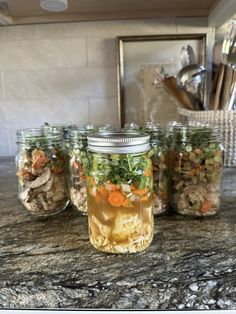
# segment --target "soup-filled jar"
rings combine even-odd
[[[114,253],[133,253],[145,250],[151,243],[153,236],[153,188],[152,163],[148,155],[148,151],[150,150],[149,135],[138,132],[124,131],[118,132],[110,132],[97,134],[88,136],[89,163],[86,172],[86,180],[88,196],[88,210],[89,232],[90,242],[96,249],[107,252]]]
[[[87,215],[87,195],[86,186],[85,173],[86,167],[88,163],[87,146],[87,136],[92,133],[94,133],[96,129],[95,130],[92,126],[88,128],[79,128],[76,130],[72,130],[70,134],[69,162],[69,193],[72,206],[78,210],[81,214]]]
[[[65,209],[69,202],[67,192],[67,179],[66,154],[63,146],[62,135],[59,131],[48,132],[45,134],[42,129],[25,129],[17,131],[17,143],[19,147],[19,151],[16,157],[16,167],[18,179],[18,185],[19,191],[18,196],[25,209],[32,214],[38,216],[48,216],[56,214]]]
[[[221,184],[223,164],[223,149],[220,143],[219,128],[211,126],[187,126],[183,127],[177,126],[173,129],[173,140],[170,159],[171,171],[171,182],[170,186],[171,204],[172,208],[179,214],[197,216],[209,216],[217,213],[220,209],[221,195]]]
[[[163,213],[167,211],[168,207],[168,148],[167,143],[166,130],[158,124],[147,125],[148,124],[142,128],[146,133],[150,134],[150,141],[151,149],[149,153],[149,157],[151,158],[153,166],[154,195],[154,215],[158,215]]]

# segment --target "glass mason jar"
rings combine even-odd
[[[86,187],[85,172],[88,161],[87,146],[87,136],[92,133],[94,133],[94,129],[91,127],[89,128],[79,128],[70,132],[70,137],[69,160],[69,193],[72,206],[78,210],[81,214],[87,215],[87,194]]]
[[[18,196],[25,209],[32,214],[38,216],[48,216],[56,214],[64,210],[69,202],[67,192],[67,187],[66,154],[62,142],[61,132],[48,132],[46,136],[42,129],[25,129],[17,131],[17,143],[19,147],[19,151],[16,157],[16,167],[18,179],[18,185],[19,191]]]
[[[62,132],[63,140],[65,147],[68,151],[69,147],[69,139],[70,133],[72,130],[77,128],[77,126],[73,124],[55,124],[51,125],[47,123],[45,123],[42,127],[42,128],[46,134],[48,131],[51,132],[54,130],[58,130]]]
[[[156,123],[152,125],[147,125],[142,128],[146,133],[150,134],[150,141],[151,149],[148,155],[151,158],[153,166],[154,195],[154,215],[158,215],[163,213],[167,211],[168,207],[168,148],[167,143],[166,130]]]
[[[173,141],[170,160],[171,170],[171,182],[170,186],[171,204],[172,208],[178,213],[183,215],[202,216],[209,216],[218,212],[220,208],[221,192],[221,184],[223,164],[223,149],[220,143],[219,129],[215,127],[205,126],[192,126],[178,127],[173,128]]]
[[[105,252],[116,253],[133,253],[142,251],[150,245],[153,237],[153,188],[152,165],[151,161],[147,154],[150,148],[148,135],[135,132],[105,132],[94,135],[88,136],[89,163],[86,172],[86,180],[88,196],[88,209],[89,235],[91,244],[97,249]]]
[[[124,130],[134,130],[138,131],[140,128],[138,124],[133,122],[129,123],[125,123],[124,128]]]

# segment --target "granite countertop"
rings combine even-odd
[[[77,212],[70,208],[58,215],[47,219],[36,219],[26,213],[17,198],[17,187],[13,160],[8,158],[0,158],[0,308],[85,308],[142,309],[146,308],[155,309],[236,309],[236,207],[233,189],[236,185],[236,169],[226,169],[222,210],[217,216],[197,219],[187,218],[172,214],[155,218],[155,236],[150,248],[144,252],[132,255],[112,255],[99,252],[92,248],[88,240],[87,223],[86,217],[81,217]]]

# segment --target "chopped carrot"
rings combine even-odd
[[[122,205],[123,206],[127,208],[133,208],[134,207],[131,201],[129,200],[131,199],[126,198]]]
[[[144,172],[144,175],[148,177],[149,177],[153,174],[152,173],[150,169],[146,169]]]
[[[145,202],[148,201],[148,196],[145,196],[141,197],[141,202]]]
[[[124,203],[125,199],[125,197],[121,192],[117,191],[112,191],[114,192],[111,192],[108,198],[109,203],[113,206],[115,207],[119,207]]]
[[[130,189],[131,187],[131,191],[132,191],[136,190],[136,186],[133,184],[131,184]]]
[[[100,186],[98,187],[98,191],[103,197],[107,198],[109,194],[109,193],[104,186]]]
[[[136,190],[133,192],[134,194],[142,196],[148,193],[148,188],[142,188],[144,189],[140,189]]]
[[[36,170],[37,170],[45,166],[50,160],[42,150],[39,150],[35,152],[32,155],[32,168]]]
[[[200,209],[200,211],[204,213],[208,212],[211,208],[212,206],[212,202],[210,201],[205,201]]]

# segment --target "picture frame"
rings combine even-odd
[[[206,66],[206,51],[207,33],[199,34],[188,34],[137,36],[123,36],[117,38],[118,55],[117,62],[118,88],[118,98],[119,120],[121,127],[128,123],[134,122],[139,124],[143,124],[149,121],[154,121],[162,124],[175,119],[177,112],[177,105],[171,95],[159,84],[155,80],[154,73],[164,71],[166,75],[175,76],[181,68],[181,54],[182,48],[190,47],[192,51],[196,63]],[[206,90],[207,83],[205,79],[204,85]],[[206,102],[206,98],[204,94],[204,103]]]

